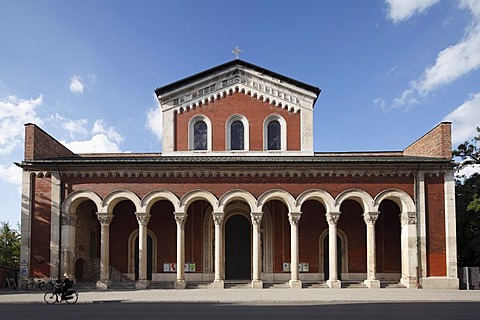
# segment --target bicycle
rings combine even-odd
[[[37,285],[37,280],[36,282],[33,278],[29,278],[28,281],[26,288],[27,290],[31,290],[32,291],[36,290],[38,286]]]
[[[60,285],[55,285],[55,290],[49,291],[46,292],[44,296],[44,301],[48,304],[60,303],[64,301],[68,304],[75,304],[78,300],[78,295],[77,291],[72,289],[68,289],[64,296],[62,294],[62,290]]]

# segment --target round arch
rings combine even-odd
[[[364,212],[374,212],[373,202],[373,198],[365,191],[360,189],[348,189],[339,194],[335,200],[335,207],[340,213],[340,207],[344,200],[353,200],[359,203],[362,207]]]
[[[408,194],[402,190],[396,189],[388,189],[381,192],[375,197],[374,202],[374,207],[375,211],[379,211],[379,206],[383,200],[390,200],[396,203],[399,207],[402,213],[409,212],[414,212],[416,211],[414,202]]]
[[[218,201],[216,197],[210,192],[206,190],[201,189],[197,189],[188,192],[183,196],[182,196],[180,200],[179,211],[184,212],[186,212],[187,207],[193,202],[199,200],[204,200],[208,202],[212,207],[213,208],[213,212],[219,212]]]
[[[87,190],[85,191],[76,191],[70,194],[66,197],[62,203],[62,213],[67,214],[75,214],[77,208],[83,201],[90,200],[94,202],[97,208],[97,212],[101,210],[102,206],[102,201],[100,197],[96,193],[92,191]]]
[[[121,201],[126,200],[130,200],[135,206],[136,212],[141,212],[141,208],[140,201],[139,197],[131,191],[125,190],[119,189],[121,190],[116,190],[112,192],[106,196],[102,203],[103,207],[107,212],[111,214],[113,213],[113,209],[117,203],[118,204]]]
[[[333,197],[327,192],[323,190],[319,189],[311,189],[304,192],[297,197],[296,204],[297,207],[300,208],[302,207],[303,203],[309,200],[315,200],[321,203],[325,208],[327,213],[332,212],[335,207],[334,201],[335,201]]]
[[[300,212],[300,208],[296,206],[295,200],[292,195],[288,192],[283,190],[278,189],[274,189],[265,192],[258,198],[257,205],[259,209],[263,211],[263,205],[269,201],[274,200],[278,200],[285,204],[288,208],[289,212]]]
[[[245,190],[240,189],[236,189],[234,190],[230,190],[220,197],[219,201],[219,210],[224,213],[225,206],[230,202],[234,200],[240,200],[244,201],[249,205],[251,212],[257,212],[261,211],[257,208],[256,201],[255,197],[249,192]]]
[[[174,212],[180,212],[180,205],[179,207],[180,202],[177,196],[170,191],[162,189],[158,189],[160,190],[156,190],[152,191],[145,195],[141,201],[141,206],[144,210],[144,211],[148,213],[151,209],[152,206],[158,201],[163,200],[167,200],[173,204],[174,208]]]

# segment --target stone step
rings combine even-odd
[[[302,288],[304,288],[309,289],[307,288],[316,289],[324,288],[328,289],[329,288],[327,284],[323,282],[309,283],[304,283],[306,282],[302,283]]]
[[[210,282],[187,282],[186,287],[186,289],[210,289],[212,285],[212,283]]]
[[[357,289],[358,288],[369,288],[361,281],[341,281],[341,288]]]
[[[290,287],[288,283],[283,282],[281,283],[264,283],[263,286],[264,288],[269,289],[289,289]]]
[[[246,282],[242,281],[243,282],[225,282],[224,284],[224,288],[227,289],[251,289],[251,283],[250,281]]]
[[[174,283],[172,282],[161,282],[153,281],[149,283],[148,289],[174,289]]]
[[[405,288],[407,287],[398,282],[394,281],[381,281],[380,286],[382,288]]]

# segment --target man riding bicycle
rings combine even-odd
[[[69,289],[73,287],[74,282],[70,279],[68,273],[64,273],[64,278],[61,284],[61,288],[62,300],[66,298],[64,297],[68,295],[68,293]]]

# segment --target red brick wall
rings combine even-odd
[[[110,225],[110,264],[119,271],[126,274],[128,271],[128,240],[130,235],[133,231],[138,229],[138,225],[135,213],[135,206],[129,201],[121,201],[114,207],[113,212],[114,217]]]
[[[400,210],[397,204],[389,200],[382,201],[380,208],[380,214],[375,224],[376,248],[376,271],[379,273],[385,272],[386,273],[390,272],[401,273],[401,233]]]
[[[31,250],[30,275],[34,277],[50,277],[50,242],[51,206],[51,178],[40,178],[36,177],[32,183],[33,193],[32,202],[33,206],[31,222]]]
[[[452,159],[451,127],[451,122],[442,122],[422,137],[416,141],[404,150],[404,155],[416,156],[420,156],[441,158]]]
[[[196,263],[196,272],[202,272],[203,260],[204,253],[203,248],[204,230],[203,226],[205,213],[210,205],[204,201],[197,201],[188,207],[188,216],[185,228],[185,263]]]
[[[148,229],[152,231],[157,237],[157,270],[153,270],[154,273],[159,272],[163,272],[163,263],[176,263],[176,224],[173,213],[174,209],[172,204],[167,201],[157,201],[152,207],[150,213],[151,216],[148,225]],[[135,228],[138,228],[138,223],[135,222]]]
[[[42,159],[64,157],[75,156],[75,154],[69,150],[52,137],[47,133],[35,125],[33,124],[25,124],[25,147],[24,154],[25,160]]]
[[[273,236],[272,243],[273,241],[273,270],[275,273],[279,273],[283,272],[283,262],[290,262],[290,224],[288,220],[288,209],[282,202],[275,200],[271,201],[267,204],[272,214]]]
[[[249,122],[250,128],[250,151],[263,151],[263,122],[270,114],[279,114],[284,118],[287,124],[287,150],[300,150],[301,146],[300,129],[300,114],[287,111],[241,93],[235,93],[192,110],[187,111],[181,114],[176,114],[175,151],[188,151],[188,125],[191,118],[196,115],[201,114],[209,118],[212,125],[212,151],[226,151],[226,144],[225,140],[226,136],[225,125],[230,116],[236,114],[240,114],[246,117]]]
[[[365,223],[363,219],[363,209],[356,201],[348,200],[341,205],[341,215],[337,227],[345,233],[348,240],[348,271],[352,273],[366,273],[366,230]]]
[[[302,213],[299,228],[299,262],[309,262],[309,272],[314,273],[318,273],[320,269],[319,267],[320,251],[319,245],[320,239],[320,235],[324,230],[328,228],[325,215],[325,209],[321,203],[317,201],[306,201],[301,209]]]
[[[441,177],[431,176],[433,177],[425,176],[425,183],[426,205],[427,243],[427,276],[446,276],[446,250],[445,227],[444,179],[443,174]]]

